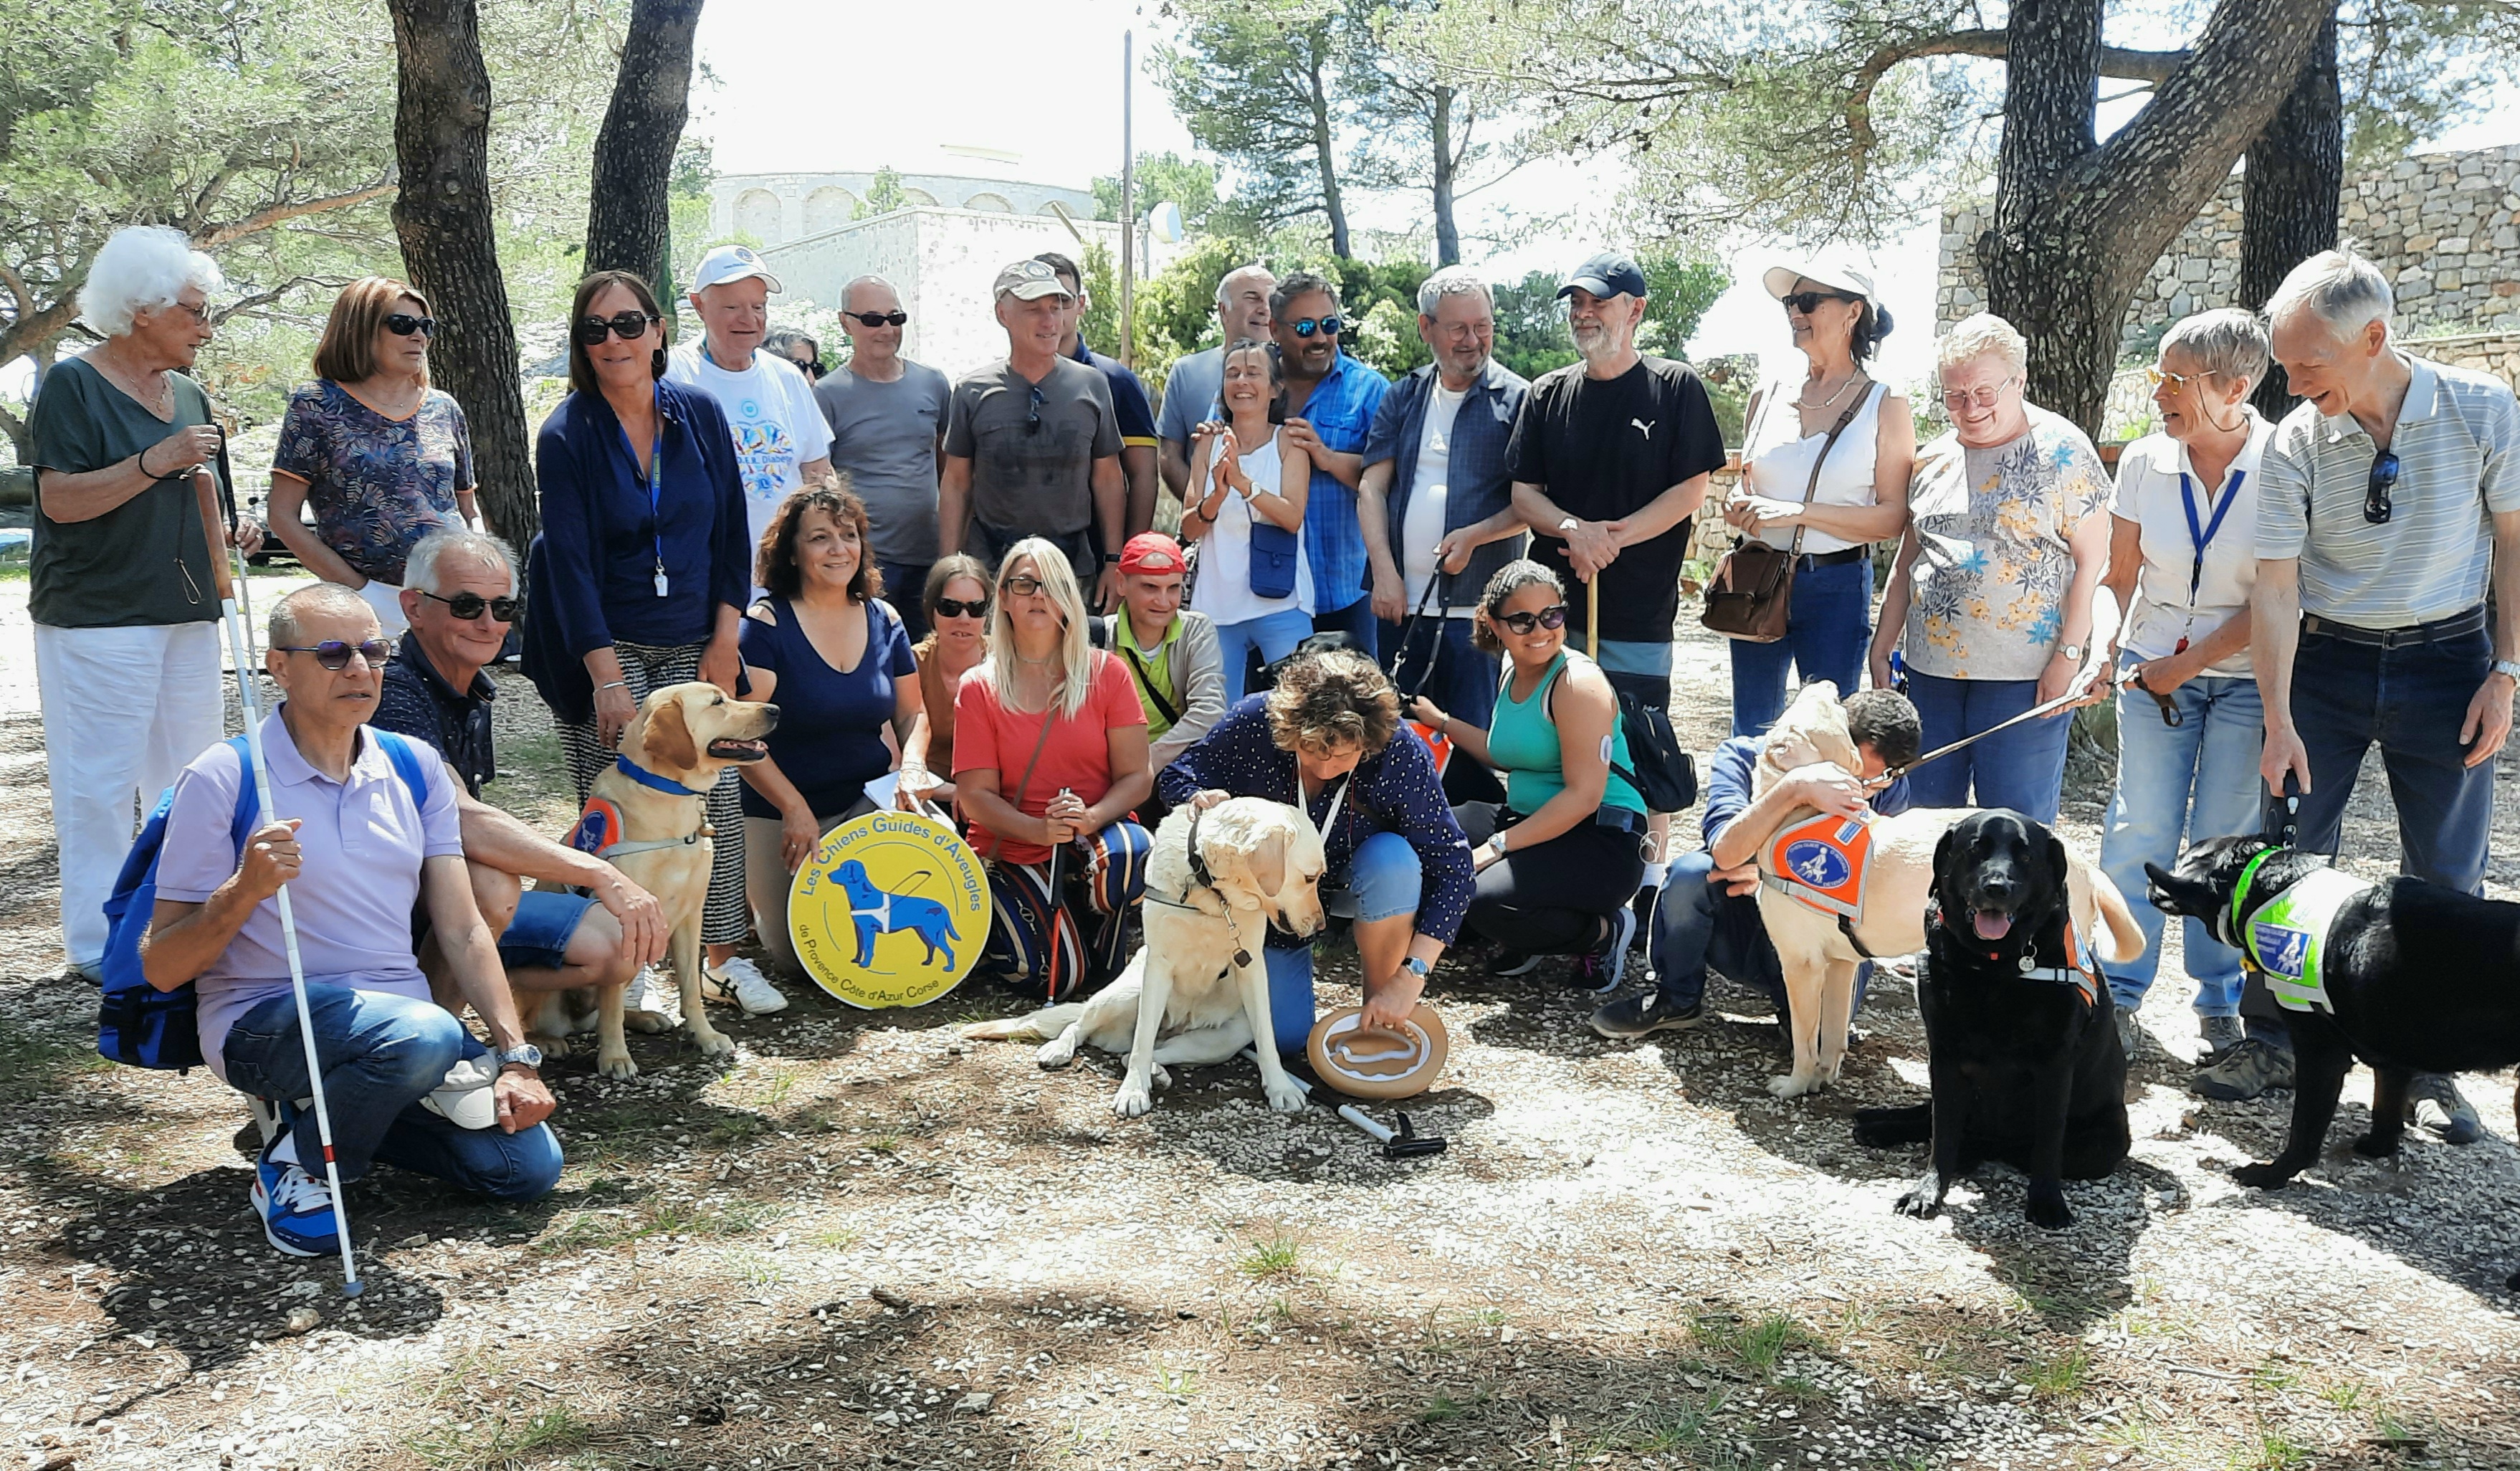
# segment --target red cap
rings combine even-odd
[[[1174,538],[1161,532],[1147,531],[1130,538],[1123,548],[1118,566],[1123,575],[1161,575],[1183,572],[1186,566],[1183,552]]]

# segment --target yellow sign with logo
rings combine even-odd
[[[832,997],[865,1010],[922,1006],[948,993],[975,965],[988,935],[992,899],[984,867],[952,826],[934,817],[880,810],[840,824],[828,833],[792,881],[788,922],[798,958],[808,975]]]

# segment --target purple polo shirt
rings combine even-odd
[[[421,893],[422,858],[463,854],[453,787],[440,764],[432,769],[426,805],[418,804],[372,732],[363,726],[347,782],[337,782],[307,764],[276,710],[261,725],[272,805],[278,819],[300,819],[301,872],[289,887],[305,979],[309,986],[343,986],[428,1000],[430,992],[410,945],[411,915]],[[239,754],[223,741],[193,760],[177,778],[158,868],[158,896],[187,903],[204,903],[241,866],[229,833],[243,771]],[[200,1046],[210,1070],[225,1081],[222,1042],[234,1022],[268,997],[290,994],[289,967],[275,899],[264,900],[212,966],[198,978]]]

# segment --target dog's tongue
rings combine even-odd
[[[1982,911],[1974,911],[1972,916],[1975,933],[1979,938],[1992,942],[2001,940],[2007,935],[2012,922],[2012,916]]]

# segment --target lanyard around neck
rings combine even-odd
[[[653,577],[656,597],[667,597],[669,585],[662,550],[661,526],[661,474],[663,447],[661,393],[660,389],[656,393],[654,437],[648,469],[649,493],[651,504],[651,524],[654,557]]]
[[[1340,779],[1329,807],[1317,825],[1317,832],[1326,847],[1331,830],[1335,823],[1354,774],[1353,769]],[[1309,814],[1309,800],[1304,791],[1305,780],[1298,758],[1296,772],[1296,782],[1300,806]]]
[[[2200,589],[2204,556],[2235,501],[2246,472],[2235,468],[2230,474],[2217,501],[2210,521],[2201,525],[2194,499],[2193,482],[2185,470],[2180,476],[2183,510],[2193,548],[2188,603],[2192,611]]]

